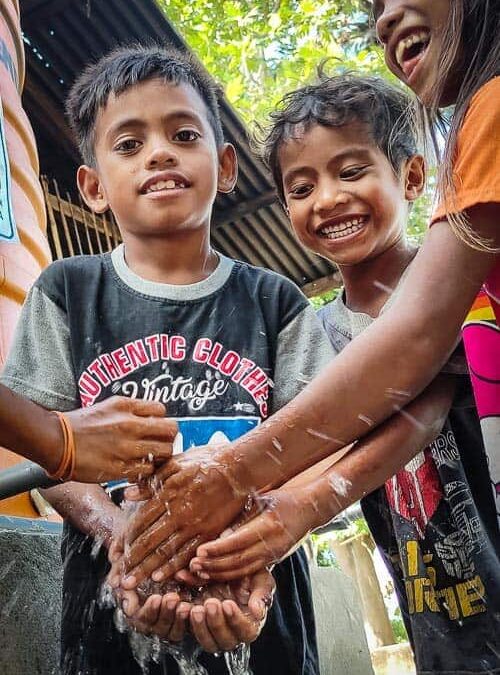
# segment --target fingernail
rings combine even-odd
[[[206,609],[209,615],[211,616],[215,616],[217,613],[217,606],[211,603],[206,605]]]
[[[157,569],[151,576],[151,577],[153,580],[158,582],[163,580],[164,578],[164,573],[158,570]]]
[[[201,571],[202,567],[200,563],[192,561],[190,565],[190,568],[192,572],[196,572]]]
[[[208,580],[210,579],[210,575],[206,572],[202,571],[198,571],[200,572],[197,572],[197,576],[201,578],[201,579]]]
[[[193,618],[196,623],[202,623],[204,618],[204,615],[202,611],[198,611],[192,613]]]
[[[231,604],[223,604],[223,609],[225,614],[230,617],[233,616],[233,608]]]
[[[124,612],[124,613],[128,615],[129,600],[124,600],[122,604],[122,608]]]
[[[167,609],[169,610],[173,610],[176,608],[177,604],[177,600],[173,599],[171,599],[167,601]]]
[[[123,585],[134,585],[136,584],[136,580],[135,576],[126,576],[123,580]]]

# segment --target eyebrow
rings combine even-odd
[[[328,164],[339,163],[349,157],[360,159],[368,159],[371,157],[370,150],[363,146],[353,146],[330,158]],[[286,183],[302,173],[310,171],[313,167],[305,165],[301,166],[298,166],[283,174],[283,183]]]
[[[124,129],[137,128],[143,128],[148,125],[142,118],[134,117],[125,118],[112,125],[111,126],[106,133],[106,137],[109,138],[115,136]],[[178,109],[168,113],[162,118],[164,122],[180,121],[184,120],[194,122],[203,127],[202,121],[198,114],[191,110]]]

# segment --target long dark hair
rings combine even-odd
[[[472,98],[477,91],[490,80],[500,74],[500,0],[450,0],[450,12],[444,36],[438,68],[438,78],[434,86],[431,100],[427,106],[420,104],[420,118],[431,135],[436,153],[439,157],[440,153],[437,138],[437,129],[447,130],[448,136],[439,171],[438,190],[440,202],[446,205],[448,219],[453,230],[463,241],[475,248],[482,250],[492,250],[488,243],[473,231],[465,215],[454,208],[455,194],[452,168],[456,149],[458,135]],[[457,78],[458,92],[455,104],[454,113],[450,121],[439,112],[439,104],[452,70],[458,68]]]

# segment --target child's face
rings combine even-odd
[[[429,96],[437,79],[439,59],[442,50],[443,38],[450,11],[450,0],[373,0],[373,7],[376,23],[377,34],[384,47],[385,59],[388,68],[402,81],[411,88],[424,104],[429,101]],[[453,88],[451,82],[444,88],[442,105],[448,105],[455,94],[449,89]]]
[[[81,167],[78,175],[80,187],[89,205],[99,213],[109,208],[113,211],[123,235],[150,236],[179,233],[208,226],[217,188],[226,191],[232,189],[236,171],[234,153],[229,145],[217,150],[212,130],[207,119],[207,111],[203,100],[191,86],[185,84],[173,85],[154,79],[137,84],[118,96],[112,95],[97,117],[95,131],[96,168]]]
[[[374,143],[365,125],[358,121],[336,128],[315,125],[297,139],[290,139],[282,145],[278,157],[282,173],[284,194],[292,226],[298,238],[305,247],[340,265],[353,265],[378,256],[404,237],[408,208],[405,180],[396,176],[386,156]]]

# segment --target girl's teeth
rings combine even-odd
[[[175,181],[170,179],[171,180],[166,181],[165,186],[167,189],[171,189],[175,188]]]
[[[424,45],[429,41],[429,35],[424,31],[420,31],[422,32],[412,34],[406,38],[400,40],[397,46],[395,55],[398,65],[402,67],[403,61],[404,63],[403,57],[405,50],[409,49],[413,44],[420,43]]]

